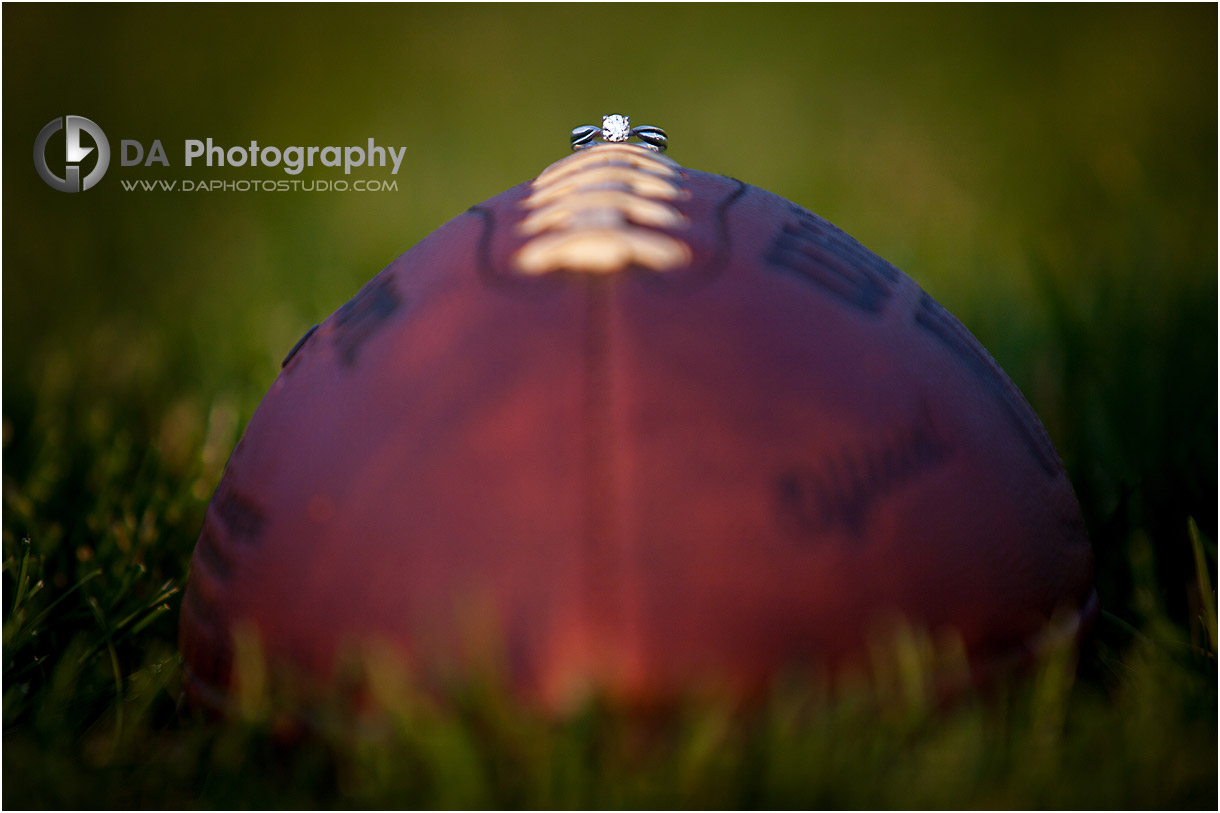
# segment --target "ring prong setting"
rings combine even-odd
[[[602,136],[605,141],[613,143],[626,142],[632,136],[629,116],[615,115],[603,116]]]

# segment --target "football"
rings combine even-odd
[[[391,648],[420,680],[475,668],[492,650],[513,693],[556,709],[599,691],[630,702],[672,697],[710,685],[744,696],[791,669],[831,674],[866,659],[871,638],[892,620],[956,636],[977,673],[1031,654],[1056,618],[1074,632],[1096,612],[1090,546],[1073,489],[1049,437],[1021,393],[965,327],[901,271],[822,218],[774,194],[730,178],[684,168],[645,145],[592,144],[448,222],[390,264],[294,347],[233,452],[208,509],[194,557],[180,619],[180,644],[193,694],[218,699],[232,682],[234,630],[254,629],[268,658],[325,680],[340,659],[366,645]]]

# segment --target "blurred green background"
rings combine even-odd
[[[668,130],[673,158],[689,167],[733,176],[782,195],[826,217],[908,273],[970,328],[1024,391],[1051,433],[1076,485],[1095,546],[1102,606],[1121,617],[1137,617],[1143,591],[1156,593],[1174,622],[1196,633],[1200,598],[1187,530],[1188,516],[1215,539],[1217,478],[1217,9],[1213,5],[964,6],[648,5],[277,6],[9,5],[3,7],[3,291],[4,537],[6,556],[26,536],[58,589],[75,584],[87,562],[137,562],[153,581],[181,582],[205,506],[232,445],[297,337],[352,296],[365,280],[445,221],[564,157],[569,129],[615,111]],[[125,192],[120,179],[287,178],[280,171],[181,167],[182,140],[209,137],[224,145],[405,144],[397,193]],[[30,150],[42,125],[66,114],[86,115],[106,131],[115,157],[98,187],[70,196],[41,183]],[[120,168],[119,139],[162,140],[172,167]],[[153,643],[172,649],[175,629],[169,616],[148,626]],[[1151,582],[1138,582],[1131,562],[1151,556]],[[340,179],[342,169],[314,168],[301,178]],[[24,719],[10,707],[6,679],[5,728]],[[350,178],[386,178],[385,172],[358,169]]]

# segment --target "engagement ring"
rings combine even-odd
[[[645,125],[632,128],[628,116],[616,115],[603,116],[603,123],[601,127],[586,125],[575,128],[571,134],[571,145],[573,150],[582,150],[601,142],[594,140],[599,134],[603,143],[618,143],[627,142],[633,136],[638,139],[645,148],[662,153],[667,149],[667,134],[659,127]]]

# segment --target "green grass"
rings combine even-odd
[[[3,229],[3,803],[5,807],[1195,807],[1217,806],[1216,529],[1217,462],[1216,15],[1215,7],[667,7],[248,9],[177,7],[56,7],[4,6]],[[969,326],[1028,396],[1060,450],[1082,505],[1094,549],[1103,615],[1077,658],[1062,651],[1033,673],[937,708],[916,691],[923,663],[834,693],[813,681],[784,680],[759,707],[735,711],[694,700],[666,718],[636,719],[599,705],[552,722],[515,707],[488,685],[463,686],[445,707],[408,692],[380,722],[336,704],[312,709],[309,733],[299,731],[284,693],[251,687],[240,715],[221,722],[181,706],[175,624],[191,551],[225,461],[289,346],[395,256],[463,209],[531,176],[563,153],[567,130],[613,109],[667,128],[679,163],[741,178],[818,211],[906,271]],[[86,114],[117,138],[329,143],[372,137],[408,147],[400,193],[388,196],[140,196],[109,183],[74,197],[47,189],[28,165],[31,139],[51,117]],[[519,139],[487,125],[517,114]],[[620,67],[603,67],[605,43],[618,43]],[[47,60],[45,42],[74,59]],[[157,177],[204,177],[177,167]]]
[[[917,687],[928,667],[917,638],[905,641],[907,671],[879,671],[866,681],[834,688],[793,678],[782,680],[760,704],[737,710],[696,698],[662,715],[634,716],[594,703],[567,718],[551,720],[510,703],[492,682],[462,685],[443,703],[396,683],[374,692],[387,714],[369,714],[347,702],[293,703],[281,682],[247,681],[232,719],[214,720],[182,707],[169,601],[182,578],[163,580],[157,570],[182,569],[180,557],[135,564],[115,532],[91,554],[76,550],[75,577],[54,588],[57,572],[23,540],[5,546],[6,595],[14,599],[4,625],[5,807],[93,807],[861,807],[1208,808],[1216,801],[1216,672],[1214,618],[1183,626],[1170,620],[1158,598],[1147,539],[1133,538],[1130,557],[1138,614],[1128,619],[1106,616],[1078,662],[1071,648],[1060,648],[1031,673],[940,705]],[[1214,564],[1215,547],[1195,534],[1196,554]],[[1209,595],[1206,571],[1199,571],[1200,595]]]

